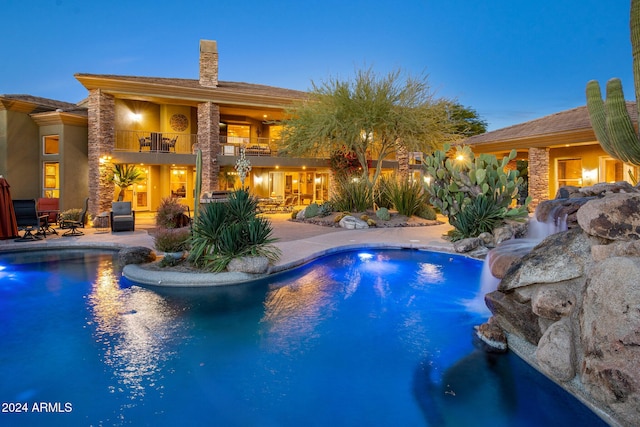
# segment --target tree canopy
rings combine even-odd
[[[399,70],[380,78],[371,69],[357,71],[354,81],[343,81],[332,78],[318,85],[312,82],[312,90],[309,99],[296,105],[288,111],[288,116],[283,122],[283,155],[306,156],[330,155],[337,151],[354,152],[362,169],[362,178],[372,186],[380,175],[383,160],[400,148],[406,151],[419,151],[428,153],[454,137],[455,129],[449,115],[449,107],[454,103],[448,99],[436,97],[432,91],[426,76],[416,78],[409,76],[403,79]],[[377,161],[373,177],[368,174],[369,160]]]
[[[486,121],[480,118],[478,114],[473,108],[457,103],[453,103],[449,108],[449,116],[452,121],[456,133],[465,138],[475,135],[485,133],[488,125]]]

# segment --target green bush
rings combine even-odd
[[[428,196],[420,182],[416,181],[409,182],[408,180],[391,180],[387,182],[386,191],[389,198],[400,215],[404,215],[410,217],[414,215],[421,210],[424,206],[428,204]]]
[[[430,205],[424,204],[416,214],[418,217],[429,220],[436,220],[437,216],[437,214],[435,210]]]
[[[154,238],[154,244],[156,249],[163,252],[178,252],[186,250],[189,248],[189,240],[191,236],[190,229],[186,228],[174,229],[158,228],[155,233]]]
[[[380,207],[376,212],[376,215],[378,219],[386,221],[390,220],[390,214],[388,209],[384,207]]]
[[[306,207],[305,210],[305,218],[312,218],[319,215],[319,207],[316,203],[312,203]]]
[[[319,207],[318,216],[323,217],[325,217],[331,214],[334,210],[332,203],[327,201],[328,202],[325,202]]]
[[[271,244],[276,240],[270,237],[273,231],[270,221],[266,218],[257,216],[257,200],[245,190],[236,190],[230,194],[227,202],[221,203],[211,203],[202,209],[193,226],[193,233],[190,241],[191,245],[189,260],[192,264],[205,269],[218,272],[224,270],[232,258],[247,256],[265,256],[271,261],[277,260],[280,255],[280,250]]]
[[[334,207],[337,211],[360,212],[365,211],[373,205],[372,200],[372,191],[366,181],[359,179],[341,179],[336,181],[336,192],[331,202]]]
[[[183,224],[184,224],[185,208],[182,204],[180,204],[176,198],[167,197],[162,199],[160,204],[158,207],[155,218],[157,227],[168,229],[177,228]]]
[[[476,237],[485,231],[490,233],[503,221],[503,208],[497,205],[493,199],[481,195],[475,199],[460,212],[455,216],[450,219],[450,224],[456,229],[449,233],[453,241],[471,237]]]

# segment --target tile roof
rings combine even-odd
[[[86,74],[78,73],[75,77],[90,77],[150,84],[188,88],[207,89],[214,91],[219,90],[241,94],[265,96],[299,99],[303,99],[308,96],[307,92],[264,85],[239,82],[219,81],[217,88],[207,88],[200,85],[198,79],[171,78],[132,76],[115,75],[93,74]]]
[[[465,140],[465,144],[475,145],[528,138],[542,137],[548,135],[591,129],[591,124],[586,105],[576,108],[552,114],[541,118],[482,134],[473,136]],[[635,123],[637,119],[636,103],[627,101],[627,109],[632,119]]]
[[[54,111],[58,109],[69,112],[76,112],[84,110],[76,104],[40,97],[24,94],[0,94],[0,98],[11,100],[21,101],[31,103],[39,106],[33,111],[34,113],[48,111]]]

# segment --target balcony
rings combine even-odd
[[[126,130],[116,130],[115,151],[134,152],[169,153],[184,154],[192,154],[192,147],[197,141],[197,135],[191,134],[164,132],[134,131]]]
[[[270,157],[277,156],[277,145],[269,138],[254,138],[234,137],[220,136],[220,142],[221,148],[219,154],[223,156],[240,156],[241,150],[243,147],[245,150],[245,156]]]

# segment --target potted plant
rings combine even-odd
[[[170,256],[177,259],[181,259],[184,255],[184,252],[189,249],[190,229],[186,228],[170,229],[158,228],[154,237],[154,243],[157,250],[165,253],[165,256]]]

